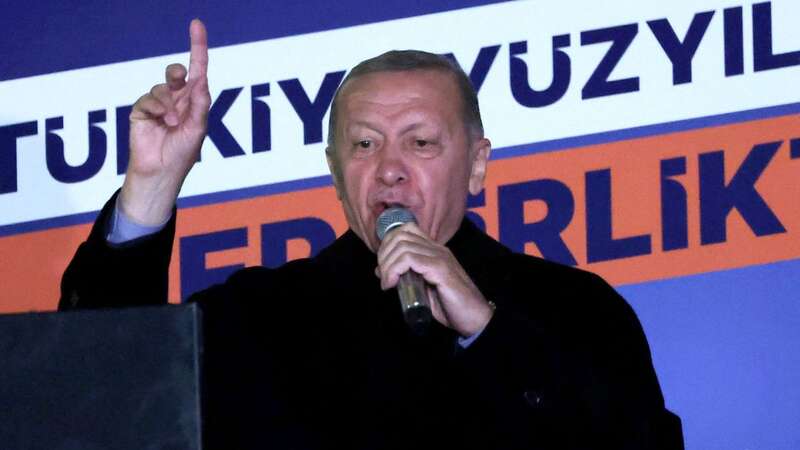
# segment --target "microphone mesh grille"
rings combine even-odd
[[[380,240],[383,240],[386,233],[395,227],[410,222],[416,223],[414,215],[407,209],[400,207],[392,207],[385,210],[378,217],[376,225],[376,233]]]

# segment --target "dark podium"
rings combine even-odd
[[[97,450],[103,449],[138,450],[201,450],[200,368],[202,347],[199,310],[195,305],[167,306],[47,313],[0,315],[0,449]]]

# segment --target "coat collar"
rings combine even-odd
[[[490,280],[486,279],[488,271],[496,260],[510,254],[509,250],[479,229],[468,219],[464,217],[458,230],[446,245],[451,251],[462,266],[479,286]],[[348,278],[355,277],[363,277],[364,273],[372,274],[377,264],[377,257],[352,230],[348,230],[328,247],[318,254],[315,261],[340,277]],[[372,276],[376,281],[377,277]]]

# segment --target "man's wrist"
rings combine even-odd
[[[164,228],[171,218],[170,214],[161,224],[149,225],[143,225],[137,222],[128,216],[121,207],[119,197],[117,197],[111,217],[107,225],[106,234],[106,241],[113,244],[120,244],[159,232]]]
[[[466,349],[468,347],[480,336],[485,329],[489,322],[493,316],[496,309],[496,304],[492,301],[486,301],[490,311],[488,318],[480,329],[473,333],[468,336],[458,336],[458,343],[461,347]]]
[[[174,182],[162,179],[143,179],[138,176],[127,174],[119,195],[117,205],[118,210],[124,213],[126,217],[139,225],[148,227],[166,223],[170,218],[181,186],[174,186]]]

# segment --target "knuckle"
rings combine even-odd
[[[143,104],[143,103],[147,102],[150,95],[151,94],[145,94],[141,96],[140,96],[134,104],[134,109],[141,108]]]
[[[155,108],[157,108],[157,104],[152,97],[148,95],[149,96],[144,96],[137,101],[132,111],[139,111],[148,112]]]
[[[209,93],[203,93],[203,95],[198,96],[198,98],[196,102],[198,106],[205,108],[206,108],[210,107],[211,101],[211,97]]]
[[[398,259],[398,262],[403,264],[404,265],[410,266],[416,262],[416,255],[412,252],[408,251],[404,251],[400,256]]]
[[[178,63],[171,63],[173,64],[169,64],[166,68],[167,73],[174,73],[179,72],[185,70],[185,68],[182,64]]]
[[[162,83],[163,84],[158,84],[153,86],[150,91],[150,94],[154,96],[158,96],[162,94],[167,85]]]
[[[402,230],[399,234],[398,238],[402,244],[406,244],[412,242],[416,240],[416,236],[413,232],[406,230]]]

